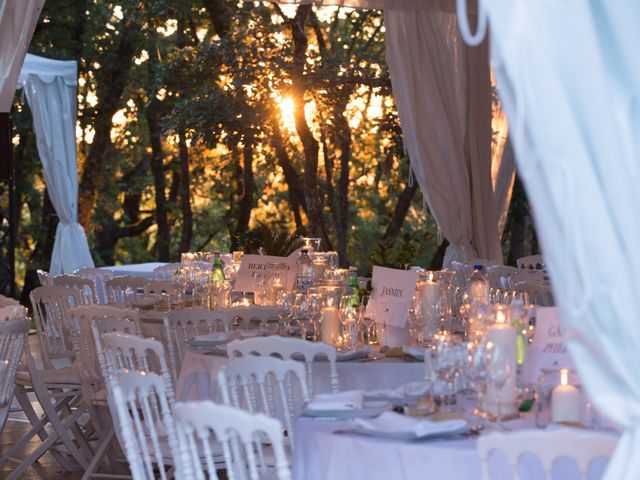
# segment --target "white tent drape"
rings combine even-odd
[[[444,236],[451,243],[445,256],[445,266],[452,261],[467,261],[479,257],[501,262],[502,258],[498,232],[498,219],[491,175],[491,91],[488,52],[486,45],[477,50],[468,48],[458,33],[456,14],[436,10],[412,10],[387,8],[384,13],[387,59],[391,76],[393,91],[411,164],[424,197]]]
[[[640,278],[640,222],[637,215],[640,210],[640,63],[638,59],[640,2],[608,0],[523,1],[492,0],[485,2],[491,29],[492,58],[503,103],[509,118],[519,172],[533,207],[545,262],[550,271],[562,318],[571,338],[569,346],[582,381],[596,406],[609,417],[624,427],[625,431],[606,473],[607,480],[640,479],[640,376],[640,330],[638,326]]]
[[[35,26],[45,0],[0,0],[0,112],[10,112],[14,96],[16,84],[25,54],[34,32]]]
[[[75,61],[56,61],[27,54],[17,87],[24,89],[32,114],[38,152],[42,162],[49,196],[60,220],[57,228],[50,268],[50,274],[71,273],[79,268],[94,265],[83,228],[78,222],[78,177],[75,129],[76,124],[77,86],[77,65]]]

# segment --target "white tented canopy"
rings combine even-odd
[[[10,112],[14,96],[16,84],[25,54],[32,37],[37,21],[45,0],[0,0],[0,112]]]
[[[58,61],[27,54],[18,81],[18,87],[23,89],[31,110],[38,152],[42,162],[48,193],[59,219],[49,273],[54,275],[72,272],[79,268],[93,265],[85,233],[78,221],[78,184],[77,153],[75,131],[77,103],[77,65],[75,61]]]
[[[626,429],[605,474],[606,480],[640,479],[640,376],[640,331],[638,324],[640,277],[639,221],[640,201],[639,177],[640,173],[640,62],[638,58],[640,1],[529,1],[493,0],[485,2],[491,35],[492,59],[501,97],[510,120],[519,171],[536,216],[536,226],[570,341],[569,347],[582,380],[596,407]]]
[[[488,47],[468,48],[458,31],[456,8],[454,0],[280,0],[280,3],[316,3],[321,5],[361,8],[380,8],[384,10],[386,54],[405,144],[412,167],[426,203],[429,207],[443,235],[450,243],[445,256],[445,267],[455,260],[464,262],[479,258],[502,263],[500,233],[506,219],[514,178],[514,163],[509,155],[502,161],[507,132],[507,124],[503,112],[494,112],[492,126],[492,97]]]

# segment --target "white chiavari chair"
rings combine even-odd
[[[24,345],[26,341],[30,324],[30,320],[27,318],[25,309],[20,306],[7,306],[0,309],[0,433],[3,429],[12,403],[14,392],[15,379]]]
[[[134,335],[119,333],[104,333],[96,340],[96,344],[103,377],[107,379],[117,370],[126,369],[158,374],[164,379],[167,395],[172,406],[174,402],[175,394],[173,382],[166,360],[165,350],[162,343],[156,339],[138,337]]]
[[[177,288],[172,281],[168,280],[147,280],[147,283],[144,288],[145,295],[158,295],[164,293],[169,294]]]
[[[154,480],[158,478],[165,480],[173,476],[171,471],[166,471],[166,466],[175,466],[174,456],[178,451],[178,444],[171,409],[170,393],[166,389],[166,382],[163,377],[152,373],[133,370],[116,370],[108,380],[109,400],[117,437],[125,453],[134,480]],[[176,478],[186,479],[178,466]]]
[[[298,406],[310,400],[305,377],[305,368],[302,363],[291,360],[283,360],[273,357],[248,356],[243,358],[231,359],[228,365],[220,369],[218,373],[218,380],[225,404],[244,409],[252,413],[264,413],[271,417],[279,419],[287,430],[290,444],[293,445],[295,417]]]
[[[78,348],[77,342],[79,333],[77,324],[69,317],[68,310],[82,304],[78,290],[59,286],[43,286],[33,290],[30,295],[41,352],[45,368],[54,368],[57,362],[70,364],[75,359]]]
[[[89,278],[93,280],[95,285],[97,295],[100,304],[104,304],[108,303],[106,294],[105,281],[108,279],[113,278],[113,272],[107,269],[85,267],[75,271],[74,275],[84,278]]]
[[[9,306],[20,306],[20,305],[19,301],[13,298],[4,296],[5,295],[0,295],[0,308],[3,308]]]
[[[104,478],[105,474],[95,474],[106,456],[112,453],[111,447],[114,439],[114,431],[112,422],[109,415],[105,415],[106,397],[106,386],[100,367],[100,362],[97,350],[95,338],[99,338],[101,334],[117,332],[139,335],[140,331],[139,311],[106,305],[88,305],[72,308],[69,312],[79,325],[80,332],[79,351],[79,361],[82,366],[80,373],[83,380],[83,389],[85,401],[99,437],[99,445],[82,478],[93,478],[94,474]],[[112,455],[113,466],[121,459]]]
[[[244,479],[258,480],[267,476],[281,480],[289,480],[291,477],[281,424],[278,420],[262,414],[253,414],[230,406],[214,404],[210,401],[199,402],[179,403],[175,405],[174,415],[179,442],[178,453],[184,478],[206,478],[205,472],[209,472],[209,478],[217,479],[215,458],[209,446],[215,440],[221,443],[225,461],[227,477],[231,480]],[[266,441],[269,445],[269,450],[273,453],[275,470],[264,461],[263,445]],[[204,452],[204,462],[197,452]]]
[[[229,332],[231,324],[231,319],[225,311],[215,311],[197,308],[171,310],[163,319],[165,331],[165,337],[168,353],[170,365],[176,379],[180,370],[186,347],[187,341],[199,335],[224,331]]]
[[[171,263],[157,267],[153,271],[153,278],[156,280],[171,280],[175,272],[182,265],[179,263]]]
[[[235,306],[224,309],[227,314],[231,317],[234,327],[245,329],[257,328],[273,321],[278,322],[279,320],[279,311],[277,307],[273,307],[257,305],[252,305],[250,306]]]
[[[555,306],[555,302],[552,288],[547,285],[542,285],[538,283],[526,282],[515,283],[514,290],[518,292],[526,292],[529,303],[539,306]]]
[[[41,286],[53,286],[53,277],[49,272],[39,269],[37,271],[37,275]]]
[[[538,254],[539,255],[534,255],[522,257],[517,260],[517,267],[521,269],[538,270],[544,270],[545,266],[544,261],[542,256]]]
[[[558,430],[545,431],[537,430],[525,430],[506,433],[498,432],[493,432],[478,438],[477,451],[482,464],[484,480],[491,480],[490,458],[493,451],[500,451],[505,455],[514,475],[518,479],[518,469],[522,456],[526,454],[533,454],[541,461],[546,478],[551,478],[554,462],[561,457],[567,457],[572,459],[576,462],[582,478],[586,480],[591,463],[597,458],[609,458],[617,444],[618,440],[616,436],[608,433],[567,428]]]
[[[72,275],[58,275],[53,280],[53,285],[58,286],[75,289],[79,291],[82,304],[90,305],[99,303],[95,283],[93,279],[89,278]]]
[[[239,356],[246,357],[250,355],[270,356],[275,354],[286,360],[291,359],[302,359],[305,363],[307,384],[310,396],[314,396],[313,369],[313,362],[319,358],[329,360],[331,391],[335,393],[339,391],[339,382],[337,370],[337,354],[335,346],[320,342],[311,342],[296,338],[275,336],[249,338],[241,340],[235,340],[227,344],[227,355],[232,359]]]
[[[136,300],[145,296],[144,289],[149,280],[141,277],[125,276],[119,276],[110,278],[105,281],[105,289],[107,302],[113,304],[123,304],[130,300]]]

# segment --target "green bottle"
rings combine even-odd
[[[222,261],[221,262],[221,257],[219,252],[215,252],[214,255],[213,266],[211,278],[214,283],[220,282],[224,282],[225,278]]]
[[[350,288],[351,292],[351,306],[355,307],[359,306],[360,302],[359,287],[357,272],[358,273],[357,267],[349,267],[348,287]]]

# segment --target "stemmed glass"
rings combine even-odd
[[[496,412],[497,422],[496,426],[498,430],[508,431],[509,429],[502,424],[502,392],[512,372],[511,371],[512,368],[504,348],[499,345],[493,343],[487,347],[487,364],[488,372],[487,377],[488,381],[494,388],[496,396]]]

